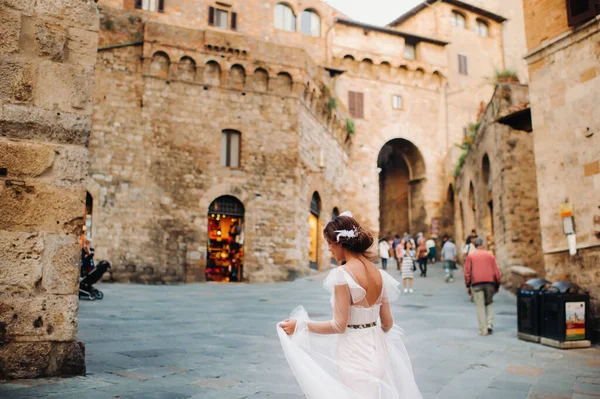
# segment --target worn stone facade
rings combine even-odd
[[[99,259],[108,258],[113,264],[112,278],[120,281],[165,282],[203,280],[207,254],[207,211],[210,203],[224,194],[238,198],[245,208],[245,278],[249,281],[269,281],[289,279],[307,272],[312,252],[309,221],[311,199],[316,192],[320,200],[319,230],[335,211],[352,209],[358,219],[379,236],[382,230],[432,233],[433,224],[446,224],[442,210],[446,195],[446,166],[449,148],[462,140],[463,128],[471,119],[481,101],[490,99],[492,87],[480,87],[482,77],[502,62],[502,25],[490,19],[490,37],[472,38],[484,55],[471,74],[456,77],[451,41],[459,42],[465,38],[444,34],[404,33],[405,27],[381,28],[355,22],[318,0],[285,3],[296,17],[297,27],[293,32],[275,28],[273,15],[280,3],[274,0],[232,1],[225,5],[210,2],[199,7],[189,2],[166,0],[163,13],[135,9],[134,1],[100,0],[101,25],[92,137],[90,144],[92,178],[87,188],[93,199],[92,235]],[[220,167],[220,134],[229,129],[241,132],[240,168]],[[304,9],[320,17],[319,34],[312,36],[301,32]],[[226,13],[229,23],[218,29],[210,20],[211,7]],[[317,268],[330,264],[326,244],[319,238]],[[465,92],[460,114],[449,101],[456,86]],[[362,115],[357,116],[350,101],[350,91],[362,94]],[[403,56],[406,43],[416,43],[415,60]],[[394,96],[401,97],[401,106],[392,106]],[[479,90],[481,95],[466,95],[469,90]]]
[[[542,239],[546,275],[552,280],[567,279],[575,282],[590,291],[592,300],[592,314],[595,319],[595,338],[598,339],[600,306],[600,117],[595,106],[600,96],[600,17],[592,15],[570,25],[565,2],[555,0],[542,3],[524,0],[525,22],[529,52],[526,59],[529,65],[531,102]],[[563,203],[572,205],[575,231],[577,254],[570,257],[560,212]]]
[[[0,144],[0,379],[76,375],[85,373],[84,346],[77,340],[77,325],[80,240],[85,202],[87,147],[91,126],[93,81],[98,27],[98,16],[95,2],[82,0],[37,1],[0,1]]]
[[[319,70],[304,50],[265,43],[212,30],[194,31],[145,20],[136,15],[102,7],[102,24],[111,21],[112,30],[104,29],[101,35],[102,44],[132,41],[131,31],[143,34],[145,44],[101,51],[98,56],[96,97],[92,139],[90,144],[92,180],[88,187],[95,203],[93,237],[99,258],[109,258],[113,263],[113,277],[120,281],[163,282],[203,280],[206,264],[208,207],[218,196],[229,195],[239,198],[245,209],[245,277],[252,282],[284,280],[305,272],[308,252],[308,223],[311,197],[316,191],[322,199],[323,221],[328,220],[341,195],[341,183],[346,170],[349,141],[344,114],[326,107],[330,97],[326,92],[329,77],[324,70]],[[241,132],[241,156],[239,169],[220,166],[220,134],[226,128]],[[326,246],[321,238],[319,259],[321,264],[329,262]],[[181,37],[189,38],[188,47],[178,44]]]
[[[535,270],[540,275],[544,274],[536,179],[536,171],[533,150],[533,138],[527,86],[516,83],[502,83],[497,86],[493,97],[481,118],[479,126],[471,144],[463,165],[449,189],[449,205],[456,218],[454,236],[459,246],[463,246],[472,229],[476,229],[479,236],[485,239],[488,249],[495,253],[503,282],[507,287],[511,282],[511,266],[525,266]]]

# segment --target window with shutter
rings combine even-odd
[[[216,26],[223,29],[227,29],[228,27],[228,12],[224,10],[220,9],[217,8],[215,12],[215,26]]]
[[[349,100],[348,98],[349,108],[349,112],[352,117],[356,117],[356,93],[351,91],[347,94],[349,94]]]
[[[361,118],[360,119],[364,118],[364,94],[362,93],[356,93],[356,104],[357,118]]]
[[[214,26],[215,22],[215,7],[210,6],[209,9],[208,17],[208,21],[209,25]]]
[[[240,149],[241,133],[237,131],[231,130],[223,130],[221,137],[221,165],[226,167],[237,168],[240,166]]]
[[[569,26],[576,26],[581,24],[594,17],[600,13],[600,6],[598,5],[596,0],[567,0],[567,6],[568,22]]]
[[[459,53],[458,58],[458,66],[459,74],[467,75],[468,74],[467,57],[464,55],[460,55]]]
[[[231,19],[231,29],[233,30],[237,30],[237,14],[236,12],[232,12]]]
[[[164,0],[158,0],[158,12],[164,12]]]

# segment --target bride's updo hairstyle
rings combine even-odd
[[[347,250],[353,253],[364,255],[370,258],[369,250],[373,244],[374,240],[372,234],[367,230],[362,228],[356,220],[352,216],[341,215],[328,222],[323,231],[324,238],[332,243],[339,243]],[[340,231],[354,232],[354,237],[349,237],[345,235],[340,235],[338,241],[338,235]]]

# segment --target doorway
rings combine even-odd
[[[243,204],[236,198],[232,196],[221,196],[211,203],[208,210],[208,244],[206,274],[206,281],[233,282],[243,281],[244,233],[244,216],[245,212]]]
[[[314,192],[312,197],[310,206],[309,225],[310,244],[309,245],[309,266],[311,269],[318,270],[319,258],[319,236],[320,238],[319,229],[319,219],[321,208],[321,202],[319,194],[316,192]]]

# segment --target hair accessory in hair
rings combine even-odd
[[[336,242],[339,242],[340,237],[342,237],[353,238],[357,236],[356,233],[356,229],[352,229],[354,230],[336,230],[335,233],[338,233],[336,238]]]
[[[353,217],[352,213],[350,211],[346,211],[342,213],[337,217],[345,216],[349,217]]]

